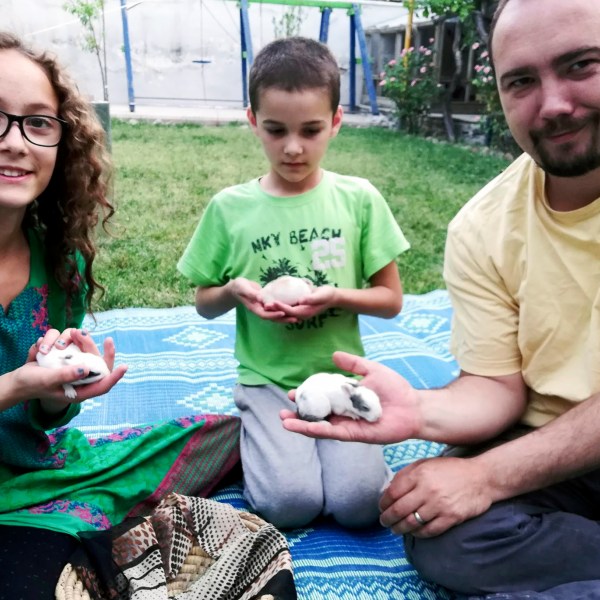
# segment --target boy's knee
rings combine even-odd
[[[322,510],[322,503],[315,500],[311,502],[305,498],[300,502],[295,502],[292,504],[279,505],[271,504],[257,509],[262,518],[269,522],[279,529],[293,529],[307,526],[321,514]]]
[[[380,511],[379,506],[382,490],[387,484],[389,480],[387,466],[383,463],[376,466],[351,485],[346,481],[336,478],[329,477],[324,483],[325,497],[325,514],[332,516],[340,525],[350,528],[359,528],[371,526],[379,522]]]
[[[345,527],[350,528],[361,528],[371,526],[379,522],[380,511],[379,508],[379,494],[372,494],[365,498],[359,498],[355,496],[350,499],[339,497],[332,499],[326,498],[326,514],[334,518],[336,522]]]
[[[272,488],[259,491],[255,489],[253,494],[246,490],[246,498],[252,507],[267,521],[276,527],[289,529],[306,526],[323,512],[323,491],[321,485],[301,485],[284,484],[280,482],[270,487]]]

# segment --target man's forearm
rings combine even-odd
[[[570,410],[547,425],[517,439],[497,447],[473,459],[482,465],[487,475],[492,497],[494,502],[509,498],[563,481],[600,467],[600,430],[598,426],[600,419],[600,393]]]
[[[463,374],[443,390],[420,390],[422,425],[417,437],[454,445],[465,445],[474,444],[491,439],[518,421],[526,408],[526,389],[520,373],[494,378]]]

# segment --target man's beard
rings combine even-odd
[[[600,112],[595,112],[583,119],[559,118],[549,123],[542,129],[530,132],[534,148],[538,158],[537,162],[548,174],[559,177],[576,177],[584,175],[600,166]],[[587,128],[592,132],[588,147],[582,152],[574,154],[570,143],[566,143],[559,157],[556,152],[548,152],[543,143],[545,137],[554,135],[558,132]]]

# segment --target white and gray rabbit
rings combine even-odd
[[[36,358],[38,365],[48,368],[58,369],[66,366],[77,365],[83,365],[90,369],[86,377],[63,385],[66,397],[71,399],[75,398],[77,394],[73,386],[81,385],[96,382],[110,373],[107,365],[102,356],[90,353],[84,352],[75,344],[70,344],[64,349],[53,346],[47,354],[37,353]]]
[[[295,400],[299,417],[308,421],[316,421],[325,419],[329,414],[334,414],[355,419],[361,418],[371,422],[377,421],[382,413],[381,405],[377,394],[371,389],[361,385],[359,381],[341,374],[323,373],[316,373],[305,380],[296,390]]]

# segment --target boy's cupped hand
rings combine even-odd
[[[262,319],[280,322],[295,322],[287,320],[286,312],[264,304],[261,298],[261,287],[259,283],[250,280],[243,277],[237,277],[234,281],[232,292],[238,301],[250,311]]]
[[[333,306],[333,302],[335,291],[334,286],[323,286],[315,287],[311,293],[300,299],[296,305],[292,306],[277,301],[273,302],[268,305],[269,309],[283,312],[285,315],[285,322],[297,322],[301,320],[309,319],[323,312]]]

